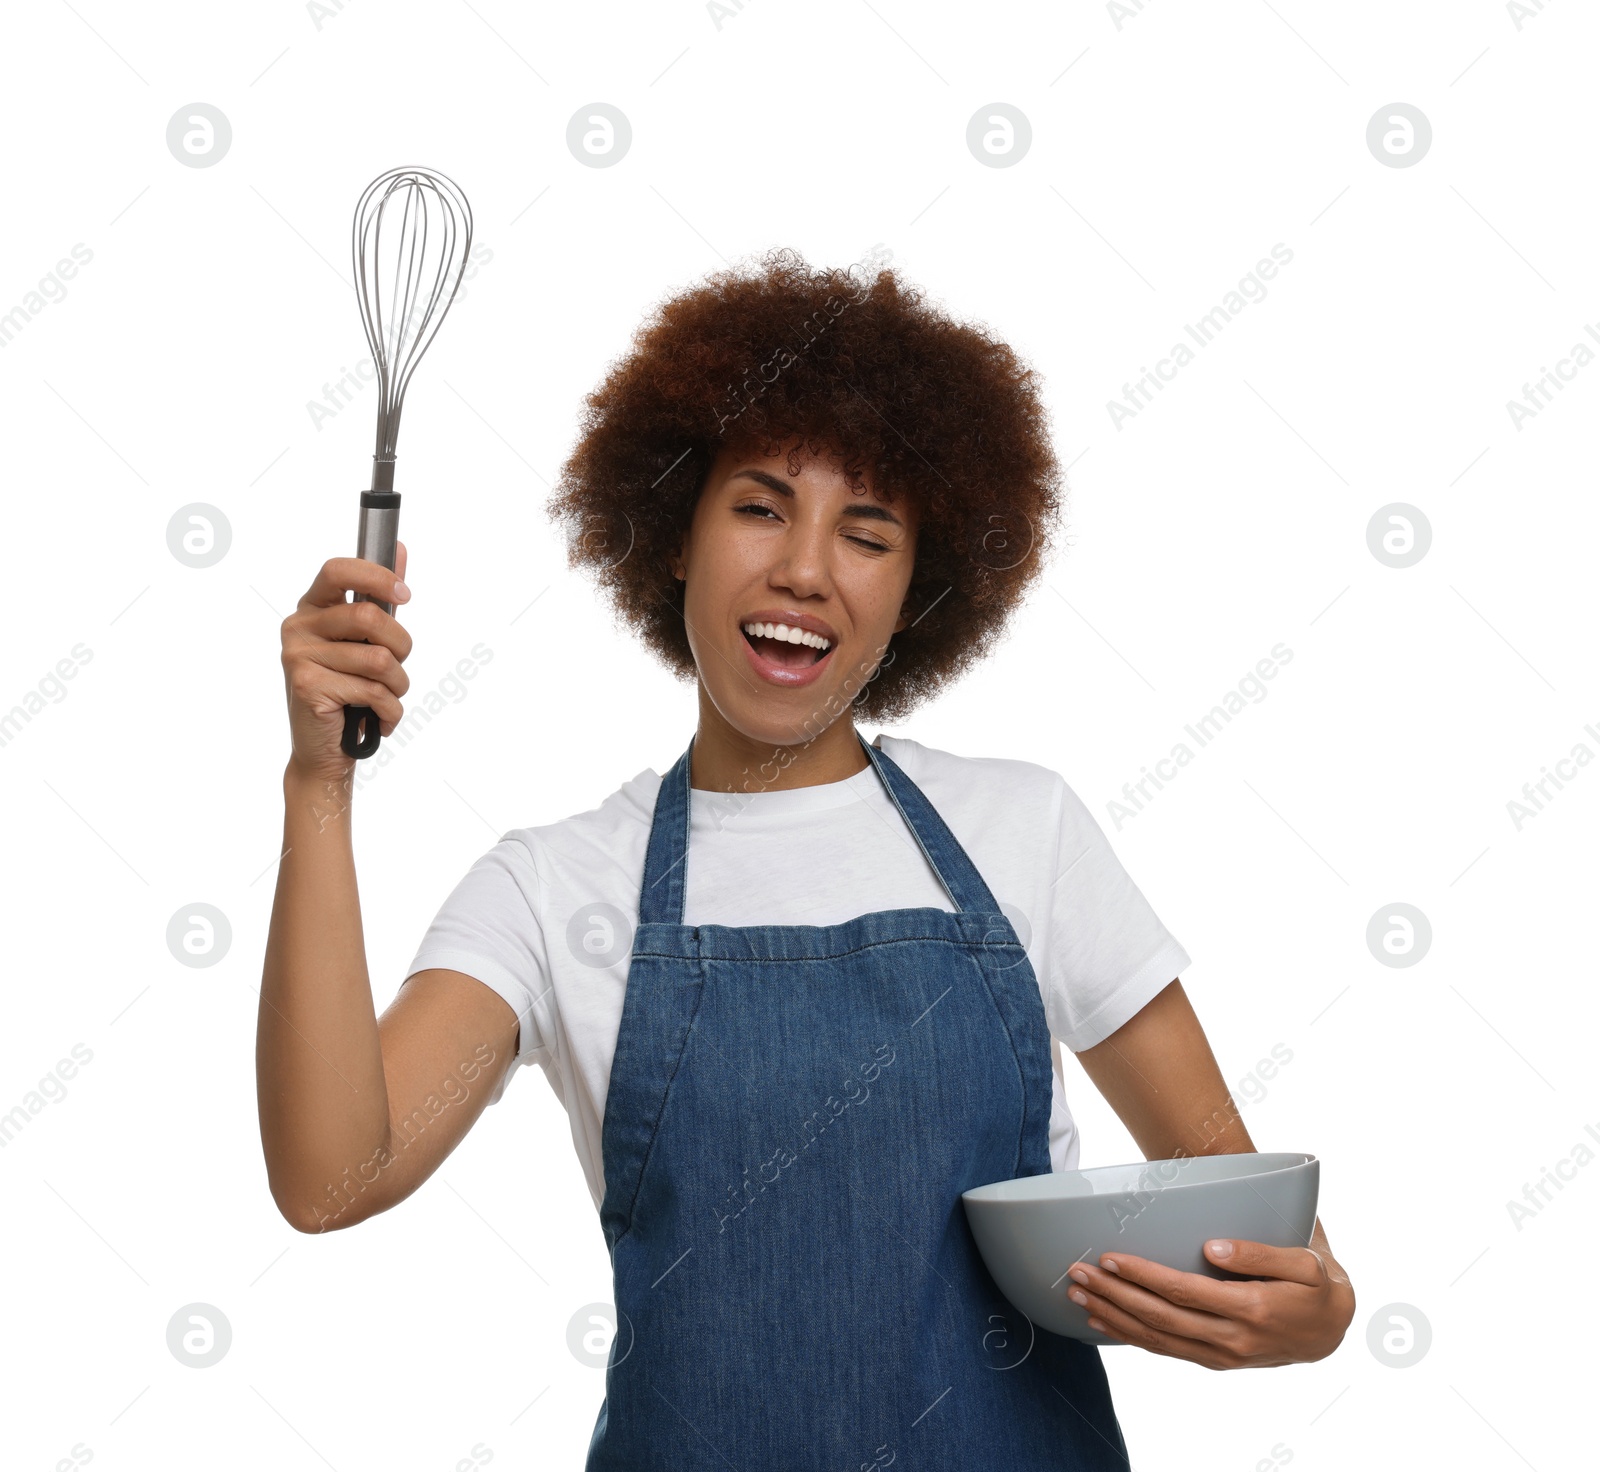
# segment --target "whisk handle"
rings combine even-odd
[[[401,498],[395,491],[362,491],[358,538],[357,557],[380,564],[392,570],[396,566],[398,521]],[[371,708],[363,705],[346,705],[341,747],[346,755],[364,760],[377,752],[381,739],[378,717]],[[395,605],[356,592],[352,601],[375,601],[386,613],[393,614]]]

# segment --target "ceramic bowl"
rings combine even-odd
[[[962,1192],[965,1215],[986,1266],[1004,1296],[1036,1326],[1090,1344],[1109,1345],[1123,1342],[1088,1328],[1088,1311],[1070,1301],[1068,1270],[1082,1260],[1097,1266],[1102,1252],[1121,1252],[1224,1281],[1242,1281],[1249,1277],[1213,1265],[1202,1252],[1204,1242],[1221,1236],[1285,1247],[1308,1246],[1316,1218],[1320,1162],[1306,1153],[1248,1153],[1189,1157],[1042,1174],[992,1183]]]

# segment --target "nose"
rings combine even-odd
[[[831,574],[828,563],[831,546],[830,536],[821,519],[794,516],[778,546],[769,574],[769,585],[789,591],[796,599],[826,595],[831,585]]]

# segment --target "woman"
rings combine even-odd
[[[863,738],[856,718],[897,719],[980,658],[1036,576],[1055,530],[1059,475],[1034,377],[1004,344],[938,313],[887,269],[862,279],[775,252],[751,275],[727,271],[663,305],[595,393],[551,509],[568,530],[572,564],[595,570],[628,632],[698,688],[695,736],[662,777],[647,768],[589,812],[508,835],[476,863],[438,913],[391,1008],[373,1018],[346,814],[352,764],[338,749],[344,704],[371,705],[386,736],[401,719],[409,636],[373,603],[345,604],[347,589],[404,603],[406,586],[374,564],[333,558],[283,627],[291,725],[285,841],[262,994],[259,1054],[262,1128],[274,1196],[288,1220],[307,1232],[354,1224],[413,1192],[504,1088],[515,1063],[539,1063],[567,1109],[613,1263],[618,1328],[588,1468],[865,1466],[1123,1468],[1128,1463],[1098,1348],[1054,1335],[1020,1324],[978,1258],[958,1197],[968,1186],[1076,1166],[1079,1140],[1066,1106],[1059,1043],[1067,1043],[1151,1159],[1253,1149],[1176,974],[1189,960],[1113,856],[1099,827],[1057,773],[1022,760],[964,758],[900,737]],[[1222,1282],[1113,1252],[1075,1269],[1073,1293],[1110,1337],[1219,1369],[1322,1358],[1343,1338],[1355,1298],[1318,1225],[1312,1249],[1213,1243],[1212,1260],[1248,1277]],[[437,1109],[438,1079],[457,1074],[468,1087]]]

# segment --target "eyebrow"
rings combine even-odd
[[[768,473],[757,469],[741,469],[730,476],[729,480],[744,477],[753,479],[775,492],[793,499],[795,493],[791,485]],[[886,522],[905,530],[901,520],[876,501],[870,500],[851,508],[849,514],[861,518]]]

